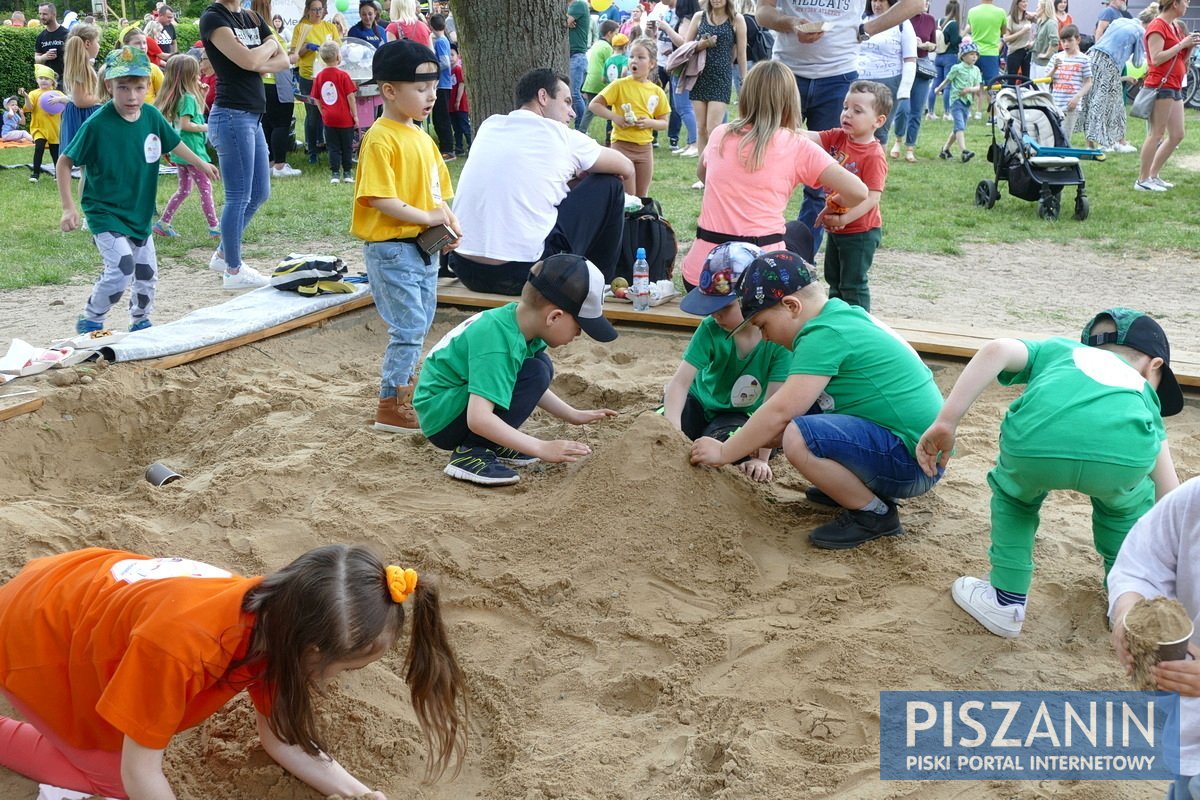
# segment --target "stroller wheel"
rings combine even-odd
[[[1089,203],[1087,198],[1083,196],[1076,197],[1074,219],[1079,221],[1083,221],[1087,219],[1089,215]]]
[[[1052,194],[1045,194],[1039,199],[1037,209],[1038,216],[1044,220],[1053,221],[1058,220],[1060,213],[1060,199],[1058,195]]]
[[[999,198],[999,193],[997,184],[993,181],[985,179],[979,182],[976,189],[975,201],[976,205],[988,209],[992,209]]]

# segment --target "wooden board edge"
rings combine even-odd
[[[8,407],[0,408],[0,421],[5,421],[25,414],[32,413],[40,409],[45,402],[45,398],[40,397],[24,401]]]

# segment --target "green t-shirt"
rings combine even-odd
[[[1000,449],[1019,457],[1067,458],[1151,469],[1166,435],[1157,394],[1138,372],[1115,353],[1060,337],[1039,341],[1023,341],[1030,355],[1025,368],[1018,372],[1002,372],[997,379],[1003,385],[1028,384],[1022,395],[1011,405],[1000,427]]]
[[[586,53],[590,39],[590,29],[591,25],[589,4],[584,0],[574,0],[568,7],[567,11],[568,15],[576,20],[575,26],[569,29],[569,46],[571,54]]]
[[[982,82],[982,73],[976,65],[968,65],[963,62],[958,62],[953,66],[948,74],[948,78],[951,88],[951,99],[964,102],[968,106],[972,105],[973,93],[967,93],[965,90],[980,86]]]
[[[768,383],[787,381],[790,355],[785,348],[765,340],[756,345],[745,358],[739,356],[735,340],[710,317],[706,317],[700,323],[683,355],[683,360],[699,370],[688,391],[703,407],[709,419],[726,412],[752,413],[762,404]]]
[[[911,347],[899,335],[858,306],[851,306],[838,298],[830,298],[818,315],[806,323],[794,340],[790,374],[825,375],[831,377],[819,404],[825,412],[852,415],[875,423],[889,430],[904,442],[910,453],[915,455],[916,443],[941,410],[942,398],[929,370]]]
[[[206,136],[203,132],[184,131],[177,129],[181,139],[185,145],[203,160],[212,163],[207,151]],[[198,102],[193,95],[186,94],[179,100],[176,116],[177,120],[184,116],[189,116],[194,124],[204,124],[205,120],[204,116],[200,111]],[[183,165],[187,163],[185,160],[171,153],[170,160],[172,164]]]
[[[623,53],[618,55],[614,55],[607,59],[604,65],[604,76],[606,85],[615,81],[621,77],[629,62],[629,57]]]
[[[605,64],[613,54],[611,44],[603,39],[598,39],[587,52],[588,60],[588,69],[581,91],[596,95],[601,92],[607,84],[605,77]]]
[[[967,19],[972,39],[978,47],[981,56],[998,56],[1000,52],[1001,31],[1005,25],[1008,14],[1004,9],[989,3],[984,3],[971,9],[968,13]]]
[[[414,394],[413,403],[423,432],[428,436],[438,433],[466,410],[471,393],[493,402],[498,408],[507,409],[511,401],[518,373],[526,360],[548,347],[541,338],[527,342],[517,323],[515,302],[473,315],[450,331],[432,348],[424,361]]]
[[[180,144],[179,135],[156,108],[150,104],[142,105],[138,120],[130,122],[121,117],[109,101],[93,114],[78,130],[65,152],[75,165],[87,169],[82,191],[81,205],[92,233],[108,232],[142,240],[149,237],[155,210],[160,157]]]

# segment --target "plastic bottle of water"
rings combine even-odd
[[[632,268],[632,285],[630,290],[632,298],[633,307],[634,311],[646,311],[650,306],[649,273],[649,267],[646,257],[644,248],[638,248],[636,252],[636,259]]]

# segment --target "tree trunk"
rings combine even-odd
[[[466,77],[473,126],[476,131],[480,123],[493,114],[513,111],[513,94],[518,78],[531,69],[541,67],[550,68],[564,75],[568,75],[568,54],[566,0],[450,0]]]

